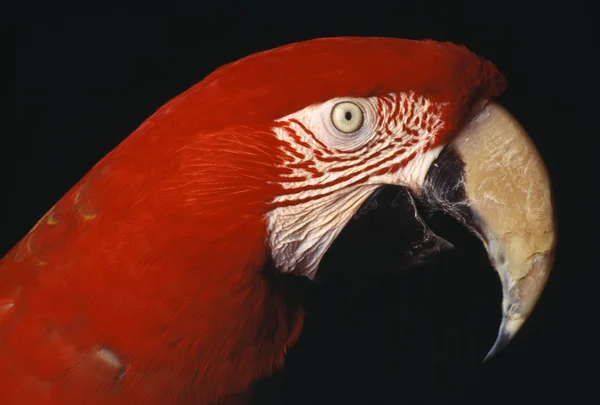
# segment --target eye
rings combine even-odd
[[[362,109],[356,104],[352,102],[340,102],[333,107],[331,113],[331,120],[336,129],[343,133],[352,133],[360,129],[363,124],[364,118]]]

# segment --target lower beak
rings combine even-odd
[[[472,121],[442,152],[428,172],[420,198],[433,207],[444,211],[455,217],[482,240],[492,264],[498,273],[502,284],[503,300],[502,305],[503,315],[497,339],[486,359],[500,351],[515,335],[532,311],[545,285],[553,262],[556,234],[552,203],[550,180],[543,162],[534,144],[512,115],[497,104],[491,102]]]

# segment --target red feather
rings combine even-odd
[[[13,250],[0,263],[0,388],[4,403],[17,405],[48,404],[203,404],[236,399],[254,382],[282,366],[286,349],[296,340],[302,327],[303,309],[276,276],[263,271],[269,255],[264,217],[270,201],[279,193],[277,165],[281,160],[271,127],[274,120],[314,103],[341,96],[368,96],[410,90],[450,105],[445,109],[448,135],[459,124],[474,101],[500,93],[504,85],[503,78],[492,64],[455,45],[381,38],[339,38],[308,41],[257,54],[223,67],[164,106],[78,182]],[[116,354],[116,362],[103,361],[101,353]]]

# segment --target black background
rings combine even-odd
[[[500,286],[479,242],[446,218],[433,217],[432,227],[457,247],[426,264],[406,271],[387,271],[385,262],[370,255],[405,244],[392,240],[364,250],[345,233],[325,259],[323,275],[307,294],[308,320],[302,338],[289,354],[285,370],[257,386],[255,403],[263,404],[534,403],[555,399],[579,404],[595,382],[592,324],[597,322],[592,278],[599,267],[593,260],[597,210],[591,196],[597,180],[593,155],[597,137],[596,74],[591,9],[573,1],[556,8],[545,6],[526,11],[523,6],[480,2],[475,5],[436,4],[416,6],[398,1],[390,4],[336,3],[337,12],[324,12],[325,6],[300,3],[271,10],[228,4],[228,10],[206,10],[189,18],[127,17],[24,17],[15,19],[16,65],[15,92],[12,101],[16,106],[16,128],[5,127],[2,134],[0,184],[1,208],[0,254],[5,254],[82,175],[166,101],[182,92],[216,68],[254,52],[297,41],[319,37],[349,35],[424,38],[456,42],[495,62],[508,78],[510,88],[499,100],[519,119],[539,147],[553,179],[560,230],[559,248],[554,272],[536,310],[520,334],[501,354],[482,366],[481,361],[492,343],[499,320]],[[363,240],[389,231],[391,222],[366,215],[372,225],[362,236]]]

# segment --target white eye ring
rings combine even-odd
[[[347,101],[340,102],[333,106],[331,113],[331,121],[335,128],[339,131],[347,134],[355,132],[362,127],[364,120],[364,114],[362,109],[357,104]]]

